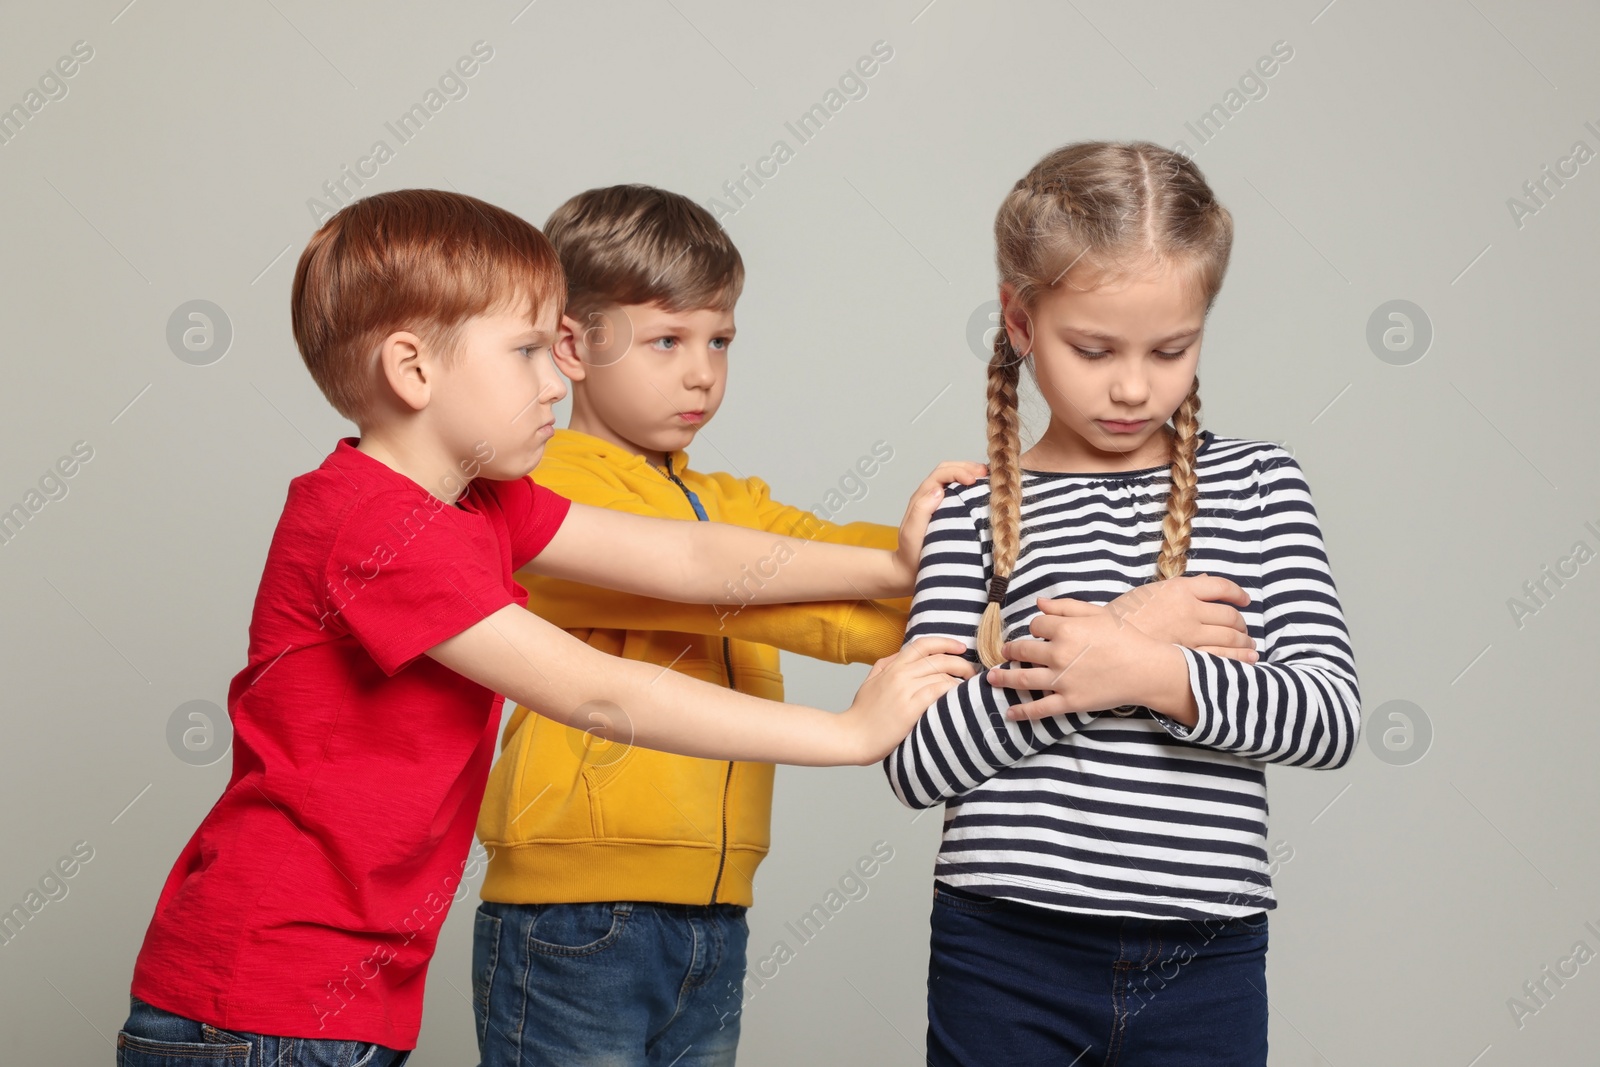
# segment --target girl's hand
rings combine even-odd
[[[906,644],[897,654],[876,660],[850,708],[836,719],[851,736],[848,746],[852,762],[865,766],[883,760],[911,731],[919,719],[945,693],[976,673],[977,667],[962,657],[964,643],[950,637],[921,637]]]
[[[987,474],[987,464],[965,461],[947,461],[939,465],[918,487],[911,499],[899,530],[899,539],[892,563],[901,596],[913,594],[925,531],[931,516],[942,501],[944,486],[951,481],[969,485]]]
[[[1157,641],[1184,646],[1223,657],[1253,663],[1259,659],[1242,616],[1234,606],[1243,607],[1250,603],[1248,594],[1232,580],[1204,574],[1152,582],[1128,591],[1105,605],[1119,618]]]
[[[1164,645],[1123,621],[1111,608],[1069,598],[1049,599],[1039,597],[1036,602],[1043,613],[1033,619],[1028,630],[1037,640],[1017,639],[1003,644],[1001,654],[1006,661],[1038,664],[1034,667],[992,668],[986,680],[998,687],[1047,692],[1042,699],[1009,708],[1008,715],[1015,719],[1035,719],[1068,712],[1094,712],[1142,701],[1133,684]]]

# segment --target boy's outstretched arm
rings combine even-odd
[[[912,592],[924,531],[949,482],[972,484],[982,473],[981,463],[953,462],[942,464],[918,488],[906,510],[896,551],[878,550],[812,541],[715,522],[688,523],[681,520],[628,514],[574,502],[555,536],[523,569],[536,574],[584,582],[653,597],[702,604],[780,603],[904,596]],[[747,581],[752,572],[761,579],[757,584]]]
[[[594,585],[539,577],[531,581],[524,574],[522,582],[530,592],[530,609],[564,630],[649,630],[722,637],[768,645],[786,652],[831,663],[869,663],[901,647],[907,616],[899,600],[815,601],[800,605],[774,604],[698,605],[622,593]]]
[[[517,605],[507,605],[426,652],[444,666],[549,718],[611,740],[695,757],[818,766],[870,764],[882,758],[903,738],[930,703],[977,669],[958,655],[962,643],[939,637],[910,642],[898,654],[877,661],[849,709],[841,714],[757,698],[654,665],[604,654]]]
[[[799,605],[744,603],[733,605],[692,604],[626,593],[600,586],[524,573],[519,578],[530,594],[529,608],[555,625],[568,631],[602,629],[623,630],[645,629],[722,637],[772,646],[787,652],[834,663],[872,663],[902,647],[911,597],[807,602]],[[863,520],[840,526],[809,512],[774,501],[762,478],[712,474],[726,498],[746,497],[756,513],[753,528],[806,540],[890,550],[898,547],[899,528]],[[587,480],[554,476],[542,468],[543,484],[572,500],[641,515],[656,515],[654,508],[638,496],[618,491],[603,491]],[[760,577],[751,573],[734,584],[741,589],[754,586]]]

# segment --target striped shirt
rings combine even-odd
[[[1181,919],[1244,915],[1276,907],[1266,847],[1265,763],[1330,770],[1348,762],[1359,732],[1359,693],[1352,652],[1307,483],[1291,453],[1274,443],[1220,437],[1203,430],[1196,458],[1197,502],[1186,572],[1220,575],[1240,584],[1252,601],[1241,612],[1259,657],[1254,665],[1183,648],[1199,721],[1189,728],[1143,706],[1010,722],[1004,710],[1046,694],[993,687],[980,672],[939,699],[883,764],[892,787],[904,804],[921,809],[945,802],[943,837],[935,868],[936,881],[987,895],[1073,912]],[[1037,595],[1103,604],[1154,579],[1170,482],[1169,466],[1113,473],[1022,472],[1021,549],[1001,608],[1005,639],[1027,638]],[[948,489],[926,532],[906,639],[935,635],[965,641],[972,661],[993,562],[987,479]]]

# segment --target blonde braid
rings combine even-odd
[[[984,667],[994,667],[1004,661],[1000,651],[1004,642],[1001,609],[1005,587],[1019,557],[1021,520],[1020,419],[1018,408],[1018,387],[1021,358],[1015,351],[1004,328],[997,331],[988,374],[987,393],[988,462],[990,483],[989,514],[993,548],[993,577],[989,591],[990,599],[985,608],[977,631],[977,651]]]
[[[1201,406],[1198,374],[1186,398],[1173,415],[1174,436],[1172,443],[1171,480],[1167,511],[1162,523],[1163,540],[1157,560],[1156,580],[1164,580],[1182,576],[1186,570],[1193,520],[1197,506],[1195,459],[1199,438],[1199,413]]]

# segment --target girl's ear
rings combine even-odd
[[[552,347],[552,359],[559,370],[570,380],[576,381],[585,378],[586,362],[578,347],[582,344],[582,325],[575,319],[564,315],[560,322],[555,341]]]
[[[1000,296],[1002,323],[1007,332],[1013,350],[1020,355],[1030,354],[1032,350],[1032,326],[1031,317],[1018,299],[1014,287],[1008,282],[1001,285]]]
[[[381,342],[379,352],[380,371],[390,389],[404,406],[414,411],[421,411],[429,402],[436,369],[433,362],[426,353],[423,343],[416,335],[407,331],[395,331]]]

